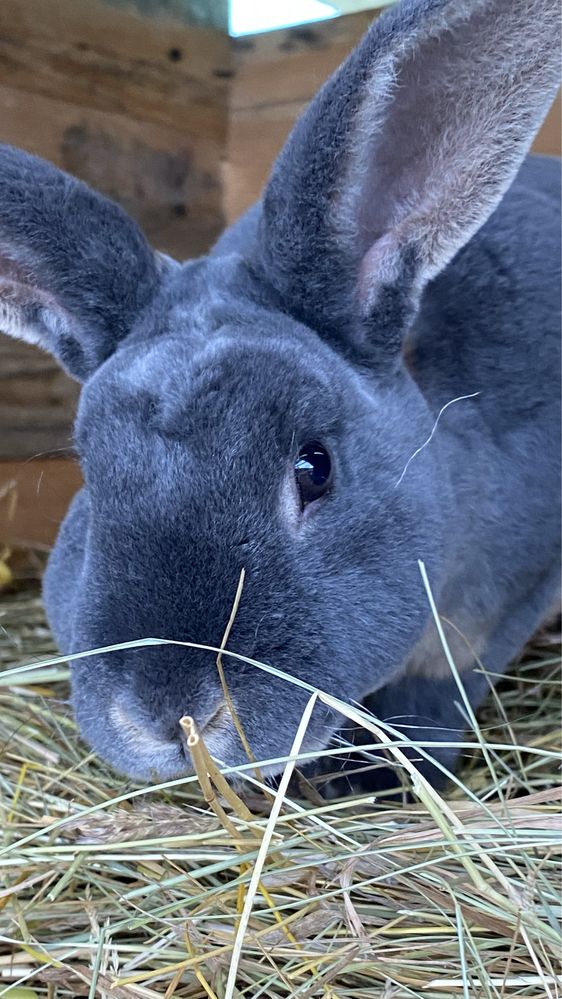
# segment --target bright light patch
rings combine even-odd
[[[306,23],[327,19],[337,16],[337,11],[330,5],[319,0],[260,0],[231,0],[230,9],[230,34],[234,36],[271,30],[297,24]]]

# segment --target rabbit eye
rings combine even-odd
[[[329,490],[332,480],[332,462],[328,450],[317,442],[309,442],[301,448],[294,467],[296,482],[299,493],[302,508],[321,497]]]

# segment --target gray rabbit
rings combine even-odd
[[[558,0],[405,0],[381,16],[300,118],[276,163],[261,200],[221,238],[207,257],[180,265],[151,250],[136,225],[117,206],[51,165],[9,146],[0,149],[0,329],[46,348],[83,385],[74,437],[86,483],[70,507],[49,562],[43,590],[49,619],[64,654],[152,636],[219,645],[243,566],[247,577],[228,647],[350,701],[366,701],[375,714],[426,738],[460,740],[465,723],[418,568],[423,559],[467,693],[476,707],[488,688],[477,661],[498,676],[545,618],[559,593],[559,168],[556,160],[525,155],[559,85]],[[194,716],[213,755],[231,766],[247,762],[217,676],[214,654],[170,644],[76,660],[72,667],[72,699],[78,723],[86,741],[118,771],[140,780],[172,778],[190,771],[177,720],[186,713]],[[256,759],[287,755],[308,694],[244,662],[224,658],[232,701]],[[302,750],[315,754],[335,739],[342,718],[316,707]],[[457,750],[437,748],[434,758],[452,768]]]

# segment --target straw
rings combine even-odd
[[[383,746],[415,793],[411,804],[399,804],[368,794],[337,800],[295,798],[299,787],[288,779],[301,762],[306,716],[279,766],[283,774],[277,792],[264,786],[265,761],[251,759],[236,768],[236,792],[223,768],[211,758],[192,718],[182,721],[196,773],[144,788],[117,776],[80,742],[68,703],[67,666],[54,650],[37,592],[29,589],[3,595],[0,605],[0,826],[0,996],[13,999],[125,999],[225,999],[232,997],[364,999],[562,996],[560,880],[562,869],[559,636],[555,627],[537,637],[476,715],[462,742],[460,772],[443,795],[427,785],[411,758],[427,752],[427,742],[416,747],[382,721],[315,688],[308,689],[308,714],[317,699],[332,704],[368,731],[373,754]],[[236,656],[228,627],[217,656]],[[143,642],[138,654],[150,655],[150,642]],[[341,753],[341,747],[325,751],[329,759]],[[275,667],[254,665],[283,678]]]

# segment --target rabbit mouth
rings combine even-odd
[[[99,755],[118,772],[136,781],[157,783],[195,776],[195,769],[184,726],[180,725],[180,718],[155,720],[149,716],[145,707],[132,696],[123,692],[115,696],[108,708],[104,726],[99,716],[84,710],[84,703],[76,707],[76,717],[85,738]],[[291,730],[262,733],[248,732],[249,744],[256,757],[250,759],[239,736],[228,705],[222,699],[208,706],[207,712],[194,719],[194,730],[201,739],[207,752],[225,774],[229,782],[239,787],[246,786],[245,775],[241,772],[258,765],[262,776],[268,780],[277,777],[284,769],[293,734]],[[310,733],[300,750],[307,757],[318,752],[328,743],[332,728],[325,725]],[[252,735],[257,737],[253,745]]]
[[[119,771],[135,779],[142,780],[151,779],[166,780],[188,775],[193,772],[184,753],[180,738],[167,737],[155,731],[149,723],[143,719],[143,712],[134,710],[121,698],[117,698],[109,708],[110,729],[104,746],[94,744],[94,748],[113,766]]]
[[[131,749],[138,751],[142,755],[168,751],[172,742],[151,732],[148,725],[142,723],[141,716],[136,719],[131,717],[122,699],[118,698],[111,706],[109,711],[110,719],[122,738],[127,742]]]
[[[182,733],[179,718],[177,724],[177,735],[155,731],[154,726],[146,719],[145,714],[138,706],[131,705],[126,698],[117,697],[109,709],[109,718],[115,742],[110,753],[101,751],[108,761],[130,775],[145,778],[149,775],[166,778],[192,775],[194,771],[191,754]],[[230,742],[229,734],[231,726],[229,711],[225,704],[220,704],[198,727],[198,733],[203,737],[207,749],[211,755],[219,760],[229,755],[226,750]]]

